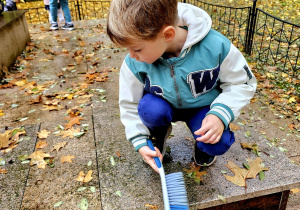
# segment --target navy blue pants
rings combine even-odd
[[[205,106],[200,108],[184,109],[176,109],[171,106],[166,100],[147,92],[139,102],[138,111],[139,115],[142,121],[149,129],[151,133],[157,131],[166,129],[172,122],[180,121],[184,121],[187,125],[191,131],[195,139],[200,136],[194,134],[195,131],[201,128],[202,122],[205,117],[206,113],[210,110],[209,106]],[[201,142],[197,142],[197,147],[201,150],[210,155],[216,156],[217,155],[221,155],[228,151],[228,150],[235,140],[233,131],[232,133],[229,128],[224,130],[221,138],[219,142],[215,144],[208,144]]]

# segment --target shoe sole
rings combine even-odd
[[[51,28],[50,26],[50,30],[58,30],[60,28]]]
[[[74,28],[63,28],[61,29],[71,31],[76,29]]]
[[[214,158],[212,162],[208,164],[198,164],[195,157],[195,148],[197,144],[195,144],[194,147],[193,154],[193,158],[196,165],[201,166],[208,166],[206,167],[210,166],[215,163],[215,162],[217,158],[216,155]]]

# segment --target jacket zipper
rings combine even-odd
[[[173,77],[174,84],[176,93],[177,95],[178,107],[181,108],[182,106],[181,99],[179,95],[178,87],[176,82],[174,68],[174,64],[172,65],[170,65],[171,73],[171,77]]]

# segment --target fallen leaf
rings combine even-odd
[[[55,150],[58,152],[60,149],[64,147],[67,143],[66,141],[62,142],[61,142],[54,145],[52,150],[51,151],[51,152]]]
[[[8,147],[10,143],[9,140],[11,136],[11,131],[9,130],[7,131],[6,132],[2,134],[1,132],[0,135],[0,149],[5,148],[7,148]]]
[[[75,117],[66,117],[65,119],[69,120],[69,121],[68,123],[64,125],[65,129],[66,130],[70,129],[73,125],[77,124],[79,125],[81,124],[80,121],[81,120],[85,119],[84,118],[77,116]]]
[[[196,182],[199,182],[203,180],[202,177],[203,176],[207,174],[207,172],[203,171],[199,171],[201,167],[202,166],[196,166],[195,163],[191,163],[193,164],[189,164],[190,168],[191,169],[182,169],[189,174],[188,176],[194,179],[195,179]]]
[[[145,204],[145,207],[148,209],[156,210],[159,209],[159,206],[152,205],[148,204]]]
[[[239,186],[242,186],[247,187],[246,183],[246,179],[249,178],[256,178],[256,177],[260,172],[261,171],[268,170],[268,168],[262,166],[261,164],[263,160],[259,157],[258,157],[254,160],[248,159],[249,170],[245,169],[246,168],[241,168],[234,164],[234,163],[230,161],[229,160],[227,165],[224,165],[234,173],[234,176],[230,176],[223,174],[227,180]]]
[[[33,152],[27,159],[31,159],[30,163],[30,167],[31,166],[36,164],[38,167],[39,168],[45,169],[45,167],[47,164],[47,162],[43,159],[46,157],[50,157],[50,154],[45,153],[41,151],[35,151],[37,152]]]
[[[39,138],[44,139],[48,137],[48,135],[52,132],[48,132],[47,130],[43,130],[40,132],[35,132],[37,133]]]
[[[51,106],[45,105],[42,106],[46,109],[41,109],[43,110],[47,110],[52,111],[56,110],[57,111],[62,109],[63,108],[59,106],[49,105]]]
[[[72,126],[71,129],[63,131],[59,131],[61,132],[55,135],[58,136],[62,136],[62,138],[67,138],[65,137],[74,138],[74,134],[78,133],[80,132],[80,128],[74,129]]]
[[[0,174],[7,174],[7,170],[5,169],[1,169],[0,167]]]
[[[230,123],[229,126],[231,131],[236,131],[240,129],[239,126],[232,123]]]
[[[75,156],[71,156],[70,155],[66,156],[62,156],[60,160],[61,163],[67,162],[72,163],[72,159],[76,157]]]
[[[292,194],[294,194],[300,192],[300,189],[298,188],[294,188],[296,189],[292,189],[290,190]]]
[[[81,171],[80,170],[79,175],[75,180],[78,181],[85,183],[89,182],[94,178],[92,177],[91,176],[93,171],[91,170],[90,169],[86,175],[85,175],[83,171]]]
[[[48,146],[48,143],[45,141],[39,141],[36,146],[37,149],[42,149]]]

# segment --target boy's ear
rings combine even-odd
[[[172,41],[175,36],[175,28],[172,26],[168,26],[164,28],[162,32],[163,35],[165,39],[165,41],[170,42],[168,41]]]

